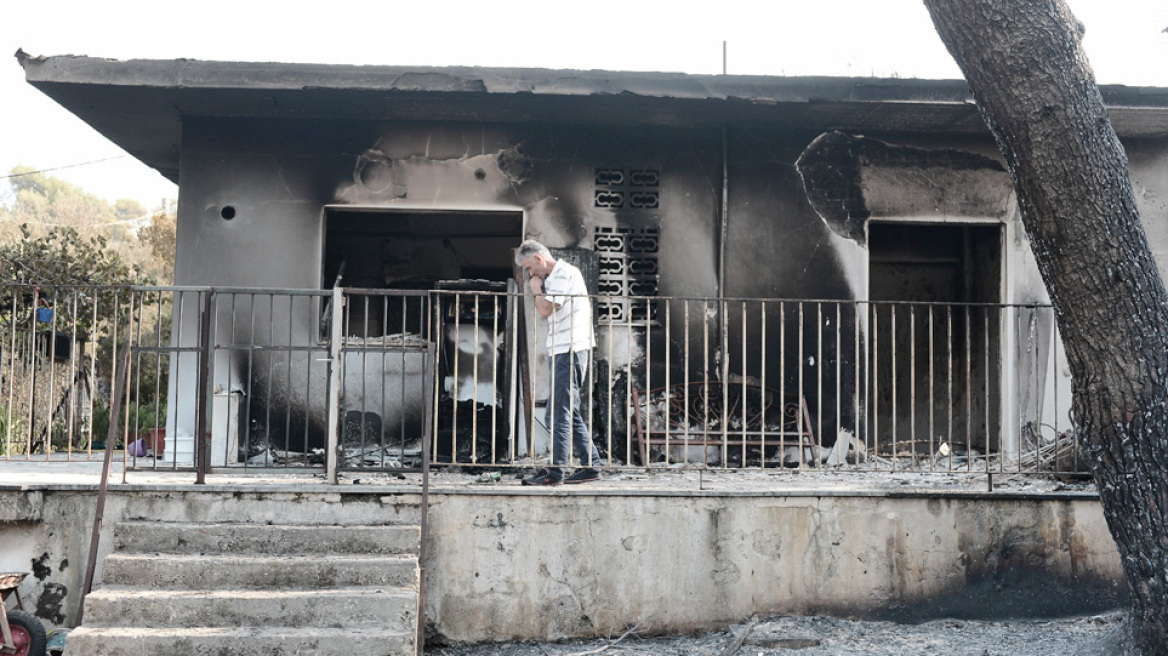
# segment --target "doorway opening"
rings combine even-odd
[[[380,358],[346,355],[342,398],[344,423],[342,443],[364,446],[374,441],[362,435],[383,425],[419,426],[424,415],[420,353],[410,350],[424,339],[433,340],[437,347],[438,396],[437,407],[439,455],[448,459],[456,453],[462,461],[478,453],[506,452],[510,421],[505,407],[508,387],[502,375],[512,355],[506,329],[511,297],[506,293],[513,274],[513,250],[522,240],[523,216],[521,212],[437,211],[394,211],[345,208],[326,208],[323,279],[325,289],[339,285],[358,291],[348,297],[343,324],[346,344],[364,343],[363,353],[388,352]],[[431,291],[427,304],[411,303],[402,298],[359,293],[361,289]]]
[[[960,467],[963,457],[997,451],[1002,447],[1000,380],[1001,347],[1002,227],[998,224],[929,225],[896,223],[869,223],[868,232],[870,255],[869,280],[869,389],[868,428],[882,454],[895,458],[902,456],[948,458],[939,464]]]

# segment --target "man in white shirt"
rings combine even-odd
[[[552,438],[551,466],[524,480],[523,485],[552,485],[581,483],[599,480],[600,473],[597,468],[601,460],[582,413],[580,389],[587,383],[589,352],[595,345],[591,304],[583,277],[579,269],[562,260],[556,261],[545,246],[533,240],[526,240],[516,251],[515,260],[530,276],[528,286],[533,295],[536,309],[548,322],[547,348],[551,356],[552,386],[549,409]],[[565,479],[562,466],[570,465],[569,444],[584,466]]]

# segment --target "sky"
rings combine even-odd
[[[35,56],[72,54],[118,59],[181,59],[374,65],[469,66],[722,73],[724,41],[726,71],[732,74],[872,76],[937,79],[960,78],[960,73],[940,41],[921,0],[720,0],[716,2],[626,0],[620,3],[511,0],[504,4],[445,0],[357,0],[316,5],[245,0],[206,0],[191,4],[153,0],[49,0],[45,2],[8,2],[0,14],[0,53],[15,53],[18,47]],[[129,197],[152,209],[177,196],[178,188],[26,83],[15,57],[0,65],[0,177],[19,164],[46,170],[110,201]],[[1069,7],[1086,27],[1085,47],[1099,83],[1168,87],[1168,0],[1068,0]]]

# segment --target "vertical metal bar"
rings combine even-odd
[[[291,451],[292,413],[292,376],[294,343],[293,336],[293,326],[296,325],[294,308],[296,297],[289,295],[288,300],[288,313],[287,324],[288,328],[287,359],[285,370],[285,388],[288,392],[288,401],[285,405],[285,419],[284,436],[285,452]],[[270,302],[268,322],[270,326],[274,323],[274,303]],[[301,448],[305,452],[309,451],[307,440]],[[274,353],[268,357],[270,363],[276,357]],[[274,337],[269,339],[269,344],[274,344]],[[285,468],[289,467],[290,463],[285,462]],[[270,446],[271,441],[269,432],[268,441]],[[306,406],[305,413],[306,418],[308,414]],[[269,334],[273,334],[271,328]]]
[[[946,442],[949,446],[950,452],[947,469],[952,472],[954,459],[953,421],[954,409],[953,386],[953,342],[952,305],[946,305],[946,327],[947,333],[946,337],[947,365],[947,427]]]
[[[748,395],[747,390],[747,305],[746,301],[742,301],[741,310],[741,380],[742,444],[741,448],[742,468],[747,468],[747,434],[749,422],[747,408]]]
[[[419,533],[420,537],[418,560],[419,567],[418,578],[418,603],[415,613],[416,621],[415,649],[418,656],[423,652],[425,633],[425,622],[420,620],[424,615],[424,599],[427,545],[429,532],[428,520],[430,459],[429,455],[430,445],[434,440],[430,428],[435,400],[427,400],[423,392],[423,429],[421,450],[422,460],[422,492]],[[428,341],[424,352],[423,379],[423,390],[436,389],[437,381],[436,354],[434,342]]]
[[[480,318],[479,307],[480,295],[476,292],[473,296],[473,314],[474,320],[473,327],[474,345],[472,365],[472,395],[471,448],[471,463],[478,463],[477,447],[478,441],[478,379],[479,369],[478,364],[479,360],[478,353],[479,337],[481,330],[479,322]]]
[[[74,445],[74,433],[77,401],[76,396],[78,374],[76,346],[77,342],[78,304],[78,290],[73,287],[71,298],[70,316],[72,319],[70,333],[69,365],[68,376],[69,385],[68,392],[70,401],[69,406],[67,424],[67,459],[72,460]],[[157,390],[157,383],[154,388]]]
[[[652,362],[652,347],[651,338],[652,316],[649,298],[643,298],[645,305],[645,338],[644,342],[645,364],[645,378],[646,420],[645,425],[646,455],[648,451],[648,445],[651,441],[652,433],[652,425],[649,419],[648,411],[652,403],[652,386],[651,382]],[[667,411],[665,424],[668,425],[668,413]],[[668,398],[668,389],[664,393]]]
[[[134,343],[141,346],[142,312],[144,301],[144,292],[136,292],[131,290],[130,299],[130,313],[129,317],[130,325],[127,327],[131,335],[131,354],[137,358],[132,358],[133,366],[132,376],[134,380],[133,405],[135,409],[134,418],[134,436],[141,435],[141,412],[142,408],[141,399],[141,362],[142,354],[140,350],[134,348]],[[137,450],[132,455],[136,465],[137,459]],[[135,298],[138,302],[135,306]],[[143,443],[144,447],[146,443],[144,439]],[[139,352],[134,354],[135,349]]]
[[[823,374],[824,370],[823,349],[823,319],[822,302],[816,302],[817,319],[816,374],[817,393],[816,438],[815,442],[817,450],[813,455],[816,460],[815,466],[822,465],[823,437]]]
[[[122,378],[114,377],[114,393],[111,405],[110,422],[97,501],[82,590],[82,599],[91,592],[103,523],[106,495],[108,486],[117,419],[117,408],[120,404],[122,394],[128,383],[128,377],[123,373]],[[130,341],[128,337],[122,355],[123,364],[121,372],[126,372],[129,368]],[[83,622],[84,602],[78,609],[77,622]],[[115,363],[117,358],[117,350],[115,341],[114,355]]]
[[[514,294],[512,290],[519,286],[512,287],[513,281],[508,284],[508,290],[506,298],[506,310],[509,320],[505,323],[507,351],[510,355],[507,365],[509,374],[507,387],[508,411],[508,452],[510,461],[515,462],[518,455],[518,442],[520,422],[518,408],[519,398],[517,392],[519,343],[517,309],[523,298]]]
[[[244,444],[245,467],[250,466],[251,442],[251,421],[252,399],[255,395],[255,391],[256,317],[257,294],[248,294],[248,325],[247,340],[245,344],[247,360],[246,382],[242,381],[246,398],[236,401],[244,405],[243,419],[236,418],[237,441],[241,430]],[[271,403],[265,403],[265,431],[268,444],[263,453],[263,467],[271,465]],[[274,311],[274,294],[266,294],[269,302],[268,317],[268,333],[267,344],[274,344],[274,323],[271,318]],[[230,381],[233,367],[228,366],[229,383],[226,389],[226,405],[228,409],[227,433],[230,433],[233,386]],[[267,362],[267,380],[273,380],[274,363],[273,353],[262,354]],[[238,455],[228,451],[225,455],[225,463],[232,463]],[[236,342],[234,335],[235,318],[233,312],[232,323],[232,345]],[[233,360],[235,355],[234,346],[230,354]],[[230,439],[226,447],[230,450]]]
[[[56,326],[59,313],[58,302],[58,291],[55,287],[52,292],[52,299],[50,303],[52,314],[46,342],[49,368],[47,404],[47,420],[44,444],[46,460],[50,460],[53,452],[52,440],[55,415],[56,367]]]
[[[131,370],[126,370],[127,382],[127,393],[124,398],[123,443],[123,465],[126,461],[126,455],[129,451],[130,438],[129,431],[129,418],[131,403],[131,398],[128,387],[130,383],[130,378]],[[132,290],[127,290],[129,294],[125,316],[127,323],[125,327],[126,337],[127,343],[132,345],[133,335],[133,311],[134,295]],[[130,468],[123,466],[123,483],[126,483],[126,471]],[[132,359],[127,364],[131,367]]]
[[[497,439],[498,430],[497,426],[499,406],[500,405],[498,356],[499,350],[499,294],[492,294],[493,303],[492,316],[492,349],[491,353],[492,365],[492,383],[491,388],[494,392],[494,398],[492,403],[490,440],[491,446],[491,463],[496,464],[498,460],[497,453]],[[591,429],[591,405],[589,411],[589,425]]]
[[[1041,421],[1040,392],[1038,387],[1039,375],[1039,345],[1037,339],[1037,326],[1039,315],[1039,309],[1036,305],[1032,311],[1032,319],[1030,323],[1030,340],[1033,364],[1033,372],[1031,377],[1032,395],[1034,402],[1035,410],[1033,418],[1033,424],[1036,429],[1037,440],[1040,445],[1041,435]]]
[[[309,427],[310,423],[307,419],[307,415],[310,410],[311,400],[311,382],[313,378],[312,372],[313,362],[317,359],[313,354],[315,337],[320,335],[319,326],[314,326],[310,337],[306,341],[305,347],[306,377],[304,404],[305,417],[302,447],[308,452]],[[308,320],[309,326],[314,323],[319,314],[314,311],[315,304],[309,297],[306,301],[306,313],[311,316]],[[291,325],[289,326],[289,334],[291,340]]]
[[[890,313],[889,340],[891,357],[889,367],[891,399],[891,427],[892,451],[894,463],[898,460],[899,451],[898,416],[898,386],[897,375],[899,367],[897,343],[897,305],[889,304]]]
[[[164,292],[159,292],[157,298],[157,310],[155,318],[155,348],[157,349],[155,358],[154,395],[154,431],[151,438],[156,438],[159,430],[165,431],[166,425],[164,420],[159,428],[159,418],[164,407],[160,399],[162,392],[161,377],[163,354],[162,334],[163,326],[163,307],[165,300]],[[173,326],[174,292],[170,292],[170,301]],[[164,451],[162,454],[156,453],[156,459],[161,458],[165,466],[165,456]],[[153,439],[154,445],[157,452],[157,439]]]
[[[1057,326],[1052,315],[1050,323],[1051,327],[1051,346],[1052,350],[1051,363],[1051,374],[1053,381],[1054,405],[1053,403],[1054,413],[1053,423],[1055,435],[1056,453],[1063,447],[1059,422],[1061,413],[1059,387],[1060,371],[1058,357],[1060,341]],[[1072,436],[1070,440],[1072,445],[1072,467],[1077,470],[1080,466],[1079,453],[1076,436]],[[1004,425],[998,442],[1004,447]],[[999,415],[1005,414],[1000,408]],[[999,350],[999,362],[1001,357]],[[1000,421],[1000,425],[1005,423]]]
[[[211,327],[214,308],[212,290],[201,291],[203,299],[200,330],[198,411],[195,441],[196,484],[205,484],[207,474],[210,468],[210,434],[208,429],[209,397],[209,383],[212,354]]]
[[[671,353],[673,344],[671,330],[671,308],[670,297],[665,297],[664,302],[665,324],[664,337],[665,377],[664,413],[666,466],[669,466],[669,451],[671,447],[671,412],[673,391],[671,385]]]
[[[873,443],[879,454],[879,408],[880,404],[879,391],[880,387],[879,378],[879,312],[880,306],[872,303],[872,329],[871,383],[872,429]],[[895,449],[893,449],[891,462],[895,462]]]
[[[439,381],[441,377],[438,368],[438,358],[436,354],[432,362],[434,369],[432,387],[432,402],[425,404],[429,407],[432,406],[432,424],[431,429],[433,437],[431,458],[437,458],[437,440],[439,425]],[[436,343],[444,337],[440,333],[440,315],[443,304],[443,297],[436,293],[429,296],[432,300],[432,312],[427,313],[431,315],[431,342]],[[524,395],[529,395],[526,390]]]
[[[631,344],[634,338],[632,319],[633,300],[629,299],[626,306],[625,326],[627,331],[626,348],[626,393],[625,406],[626,410],[625,433],[625,447],[628,458],[631,463],[633,451],[631,437],[634,425],[632,413],[634,411],[631,393],[633,388],[632,357]],[[648,467],[648,456],[642,465]],[[635,410],[639,412],[639,408]]]
[[[798,301],[798,364],[798,404],[800,413],[798,422],[799,430],[798,446],[799,452],[799,468],[803,467],[806,454],[805,447],[808,441],[804,430],[810,426],[804,426],[802,415],[806,403],[805,398],[805,372],[806,368],[805,351],[805,330],[804,301]]]
[[[690,300],[686,298],[683,302],[683,338],[684,342],[683,361],[683,409],[681,414],[683,425],[683,439],[684,445],[682,461],[688,467],[690,434],[690,383],[689,378],[691,370],[690,357]],[[669,460],[669,454],[667,450],[666,457],[667,465]]]
[[[779,301],[780,318],[780,356],[779,360],[780,396],[780,428],[779,437],[780,441],[779,452],[780,466],[785,464],[786,439],[787,432],[786,391],[786,377],[785,372],[786,354],[786,334],[785,301]],[[799,426],[797,418],[795,426]],[[798,410],[796,410],[796,418],[798,417]],[[795,407],[798,408],[798,402]]]
[[[928,437],[930,454],[937,454],[937,447],[935,440],[935,351],[935,329],[934,325],[935,305],[929,304],[928,309],[928,367],[929,385],[928,402],[929,422],[928,420],[929,433]],[[935,469],[935,460],[930,460],[930,469]]]
[[[835,316],[836,333],[835,338],[836,352],[835,401],[836,411],[835,432],[836,454],[842,454],[844,447],[850,447],[850,445],[839,445],[842,425],[842,330],[841,322],[842,318],[841,302],[835,302],[836,318]],[[837,463],[841,465],[845,463],[837,459]]]
[[[538,364],[538,342],[537,329],[539,317],[538,309],[535,307],[533,298],[532,311],[532,320],[524,323],[528,334],[528,361],[534,364]],[[529,389],[532,400],[529,405],[532,409],[529,419],[530,423],[530,430],[528,434],[532,436],[529,442],[529,449],[531,453],[532,461],[534,465],[534,439],[536,422],[534,409],[535,391],[534,376],[531,375]],[[549,456],[550,454],[550,439],[549,441]],[[550,425],[549,427],[549,439],[550,437]]]
[[[607,315],[608,324],[607,339],[607,360],[608,366],[606,367],[607,389],[606,399],[607,411],[606,416],[607,426],[606,433],[607,447],[609,455],[609,464],[611,464],[613,447],[613,436],[612,432],[613,424],[613,365],[614,361],[613,356],[614,329],[613,322],[613,316],[614,308],[620,306],[610,303]],[[632,454],[626,451],[626,463],[632,464]]]
[[[344,298],[342,287],[334,287],[332,291],[332,307],[330,331],[330,368],[328,398],[326,473],[327,484],[334,485],[338,483],[339,431],[339,417],[342,376],[342,341]]]
[[[970,308],[967,304],[964,308],[965,358],[965,399],[966,421],[966,469],[971,471],[973,458],[972,439],[972,387],[971,383],[972,369],[971,363],[973,358],[971,341],[972,323],[970,315]]]
[[[719,321],[721,341],[720,352],[719,373],[722,389],[721,436],[722,440],[722,468],[728,468],[729,464],[728,458],[729,390],[729,365],[730,357],[728,345],[728,314],[729,310],[727,301],[719,299]]]
[[[990,324],[989,320],[990,306],[983,306],[982,310],[983,316],[983,334],[984,344],[983,377],[985,424],[986,456],[987,470],[990,469],[989,460],[991,449],[991,420],[990,405],[991,401],[990,380]],[[1001,451],[1001,440],[999,434],[999,454]]]
[[[94,401],[97,378],[96,368],[97,348],[97,339],[94,335],[93,343],[93,347],[90,351],[90,364],[88,376],[89,382],[89,395],[88,407],[90,420],[88,423],[88,430],[89,436],[87,444],[87,457],[92,460],[92,452],[93,432],[92,421],[94,406]],[[92,320],[91,325],[93,330],[96,331],[97,325],[98,307],[100,300],[100,295],[95,293],[92,304]]]
[[[917,461],[916,404],[916,333],[915,306],[909,305],[910,337],[910,356],[909,379],[910,392],[909,396],[910,412],[910,432],[912,465],[915,469]]]
[[[702,427],[704,439],[708,439],[709,421],[709,326],[710,317],[709,300],[702,301],[704,306],[703,319],[703,362],[702,367],[703,383],[702,388],[703,416]],[[708,467],[707,449],[703,448],[703,466]]]
[[[862,444],[867,445],[867,435],[861,436],[861,428],[863,424],[860,414],[861,367],[860,316],[860,303],[855,301],[852,305],[853,311],[853,345],[854,349],[853,362],[854,367],[853,398],[854,425],[855,437],[859,439]]]
[[[766,469],[767,410],[769,405],[766,373],[767,369],[767,334],[766,311],[766,301],[762,299],[759,303],[760,313],[760,404],[761,408],[759,421],[760,431],[760,469]],[[780,399],[780,416],[782,405],[782,399]]]
[[[25,439],[25,460],[31,460],[36,418],[36,407],[35,403],[36,393],[37,356],[36,333],[37,311],[39,307],[39,287],[33,287],[32,306],[29,319],[30,323],[26,351],[28,355],[28,365],[26,369],[29,373],[28,394]],[[113,373],[116,377],[116,362],[112,367]],[[113,338],[116,345],[116,333]]]
[[[5,454],[11,457],[13,453],[12,439],[13,411],[17,375],[16,358],[17,354],[16,341],[16,331],[18,311],[17,297],[19,288],[13,287],[11,291],[12,295],[12,308],[11,313],[9,355],[10,369],[8,393],[8,398],[5,409],[6,416],[5,429]],[[86,447],[91,453],[91,445]]]
[[[398,434],[399,446],[399,460],[404,466],[406,435],[406,350],[406,337],[408,333],[408,324],[409,304],[405,296],[400,299],[401,322],[400,327],[400,341],[401,351],[399,355],[400,362],[399,377],[399,430]],[[424,336],[426,332],[423,325],[428,313],[423,301],[424,297],[419,296],[418,317],[418,335],[423,338],[423,344],[428,343]],[[388,310],[389,300],[385,298],[383,325],[388,333]],[[425,393],[429,386],[424,384],[422,398],[425,407]],[[423,366],[424,377],[428,366]],[[386,466],[382,458],[382,468]],[[427,410],[423,406],[423,414]],[[424,424],[423,431],[427,430]]]
[[[454,295],[454,348],[452,349],[453,371],[451,408],[452,414],[451,442],[452,446],[451,457],[452,462],[457,462],[458,458],[458,405],[460,393],[459,388],[459,354],[461,346],[461,293],[456,291]]]

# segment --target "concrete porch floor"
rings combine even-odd
[[[1029,474],[993,473],[992,478],[985,472],[915,472],[882,470],[832,469],[704,470],[655,467],[605,470],[601,481],[582,485],[545,488],[521,486],[521,478],[534,471],[530,465],[495,467],[437,467],[431,470],[431,492],[438,494],[579,494],[601,496],[639,495],[658,496],[960,496],[1049,497],[1083,499],[1098,498],[1093,481],[1089,477],[1069,480]],[[209,474],[204,485],[196,485],[194,473],[126,468],[119,458],[111,463],[110,489],[165,489],[223,491],[254,486],[273,492],[418,492],[422,478],[419,473],[398,473],[391,471],[345,471],[336,486],[326,485],[323,472],[307,468],[273,469],[255,468]],[[46,460],[0,459],[0,490],[95,490],[101,482],[102,460]],[[489,470],[501,473],[497,482],[480,482],[481,474]]]

